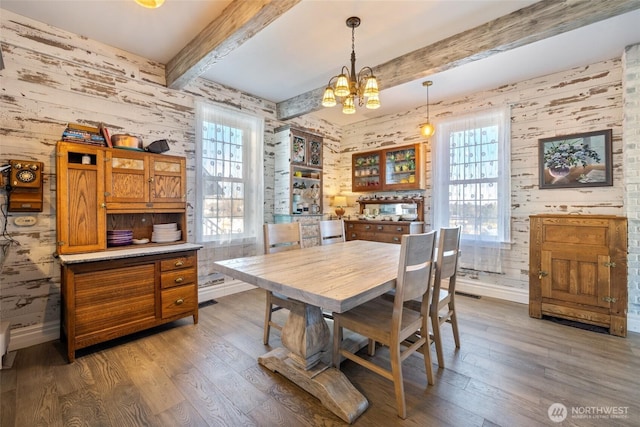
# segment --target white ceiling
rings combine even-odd
[[[351,30],[344,23],[349,16],[358,16],[363,20],[355,35],[356,67],[375,66],[531,4],[536,0],[304,0],[217,63],[201,76],[274,102],[278,102],[326,85],[330,77],[338,73],[343,65],[348,66],[351,49]],[[142,8],[131,0],[0,0],[1,8],[161,63],[166,63],[172,58],[229,4],[231,0],[167,0],[163,6],[154,10]],[[430,102],[435,103],[442,99],[469,93],[607,59],[620,57],[625,46],[640,42],[640,9],[620,16],[427,77],[435,83],[429,90]],[[313,114],[336,124],[343,125],[384,115],[408,110],[426,104],[426,93],[421,80],[381,91],[382,108],[375,110],[358,109],[356,115],[342,115],[338,107],[322,110]]]

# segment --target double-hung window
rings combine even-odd
[[[484,271],[501,272],[500,249],[505,248],[510,241],[510,108],[503,108],[459,117],[439,122],[433,152],[433,229],[460,226],[462,256],[460,266]]]
[[[216,105],[198,103],[196,118],[196,222],[197,241],[202,242],[216,242],[220,244],[259,244],[262,234],[264,189],[263,182],[263,119]]]

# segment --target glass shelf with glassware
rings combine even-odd
[[[384,149],[370,152],[354,153],[352,157],[352,191],[357,192],[375,191],[414,190],[425,188],[424,169],[424,144],[414,144],[410,145]]]

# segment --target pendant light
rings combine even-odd
[[[429,87],[434,83],[429,80],[422,83],[423,86],[427,88],[427,122],[421,125],[421,133],[424,137],[428,138],[432,136],[435,132],[435,127],[430,123],[429,114]]]

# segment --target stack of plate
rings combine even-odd
[[[153,232],[151,238],[152,242],[161,243],[172,242],[177,241],[181,239],[181,230],[177,230],[177,223],[168,223],[166,224],[155,224],[153,227]]]
[[[107,230],[107,246],[123,246],[132,244],[133,236],[133,230]]]

